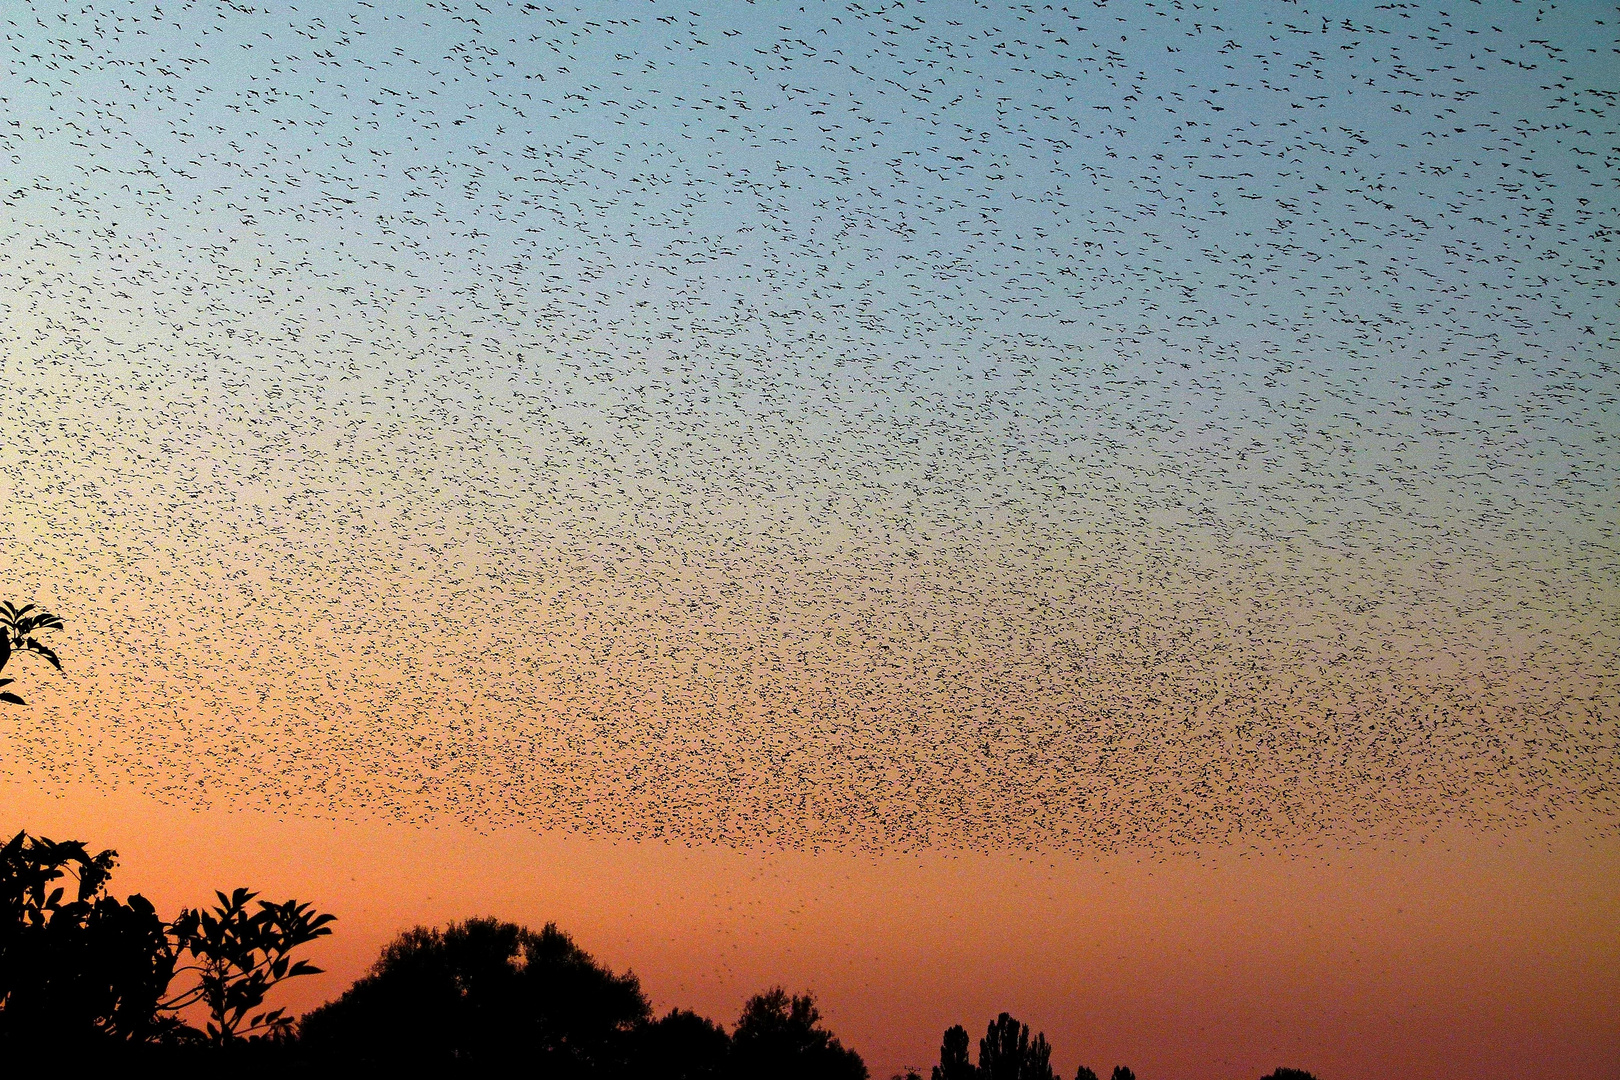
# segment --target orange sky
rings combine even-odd
[[[390,935],[407,926],[485,913],[532,924],[555,920],[610,966],[635,969],[656,1007],[687,1006],[730,1021],[747,994],[776,982],[815,990],[834,1030],[863,1053],[878,1078],[903,1065],[928,1065],[943,1027],[958,1021],[975,1030],[1004,1008],[1049,1035],[1062,1071],[1129,1063],[1147,1080],[1241,1080],[1288,1062],[1333,1077],[1620,1078],[1620,841],[1520,832],[1497,838],[1451,833],[1380,850],[1061,858],[934,852],[919,856],[786,853],[602,840],[511,827],[482,834],[466,827],[277,818],[265,812],[177,810],[129,792],[100,793],[31,779],[0,784],[3,825],[119,848],[118,891],[143,891],[165,911],[203,899],[206,887],[252,885],[277,898],[292,894],[340,915],[335,934],[315,950],[329,974],[303,981],[284,1000],[301,1010],[339,992]]]
[[[310,900],[342,920],[319,950],[331,973],[293,988],[299,1010],[338,992],[400,928],[481,914],[561,925],[654,997],[726,1019],[772,982],[810,989],[878,1076],[931,1059],[943,1028],[1010,1010],[1052,1038],[1063,1071],[1129,1062],[1145,1080],[1248,1080],[1287,1062],[1329,1079],[1620,1075],[1620,319],[1611,271],[1620,259],[1613,15],[1593,4],[973,3],[637,4],[603,20],[526,3],[169,5],[140,1],[6,21],[0,124],[0,601],[41,604],[67,621],[48,635],[66,670],[27,657],[8,669],[29,707],[0,709],[0,824],[120,849],[118,888],[147,890],[166,912],[238,884]]]

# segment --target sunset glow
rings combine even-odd
[[[478,915],[562,927],[614,970],[634,969],[658,1011],[690,1007],[729,1024],[761,988],[807,989],[878,1080],[938,1061],[941,1030],[1011,1012],[1052,1039],[1059,1073],[1129,1061],[1143,1080],[1252,1079],[1283,1063],[1335,1077],[1620,1077],[1620,736],[1619,13],[1596,4],[954,3],[543,5],[116,3],[72,13],[30,3],[1,12],[0,598],[56,611],[62,673],[26,656],[9,667],[29,704],[0,706],[0,826],[119,850],[118,886],[174,910],[238,884],[311,901],[340,920],[310,951],[329,970],[285,991],[297,1012],[339,995],[399,930]]]

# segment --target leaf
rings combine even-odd
[[[52,623],[55,618],[48,613],[43,612],[39,614],[19,621],[14,628],[16,635],[20,636],[27,635],[38,629],[47,629],[52,628]]]
[[[25,701],[15,694],[10,692],[0,692],[0,702],[4,702],[19,705],[26,705]]]
[[[25,642],[25,647],[39,654],[60,671],[63,667],[54,651],[41,644],[32,637],[28,637]]]

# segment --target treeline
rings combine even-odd
[[[336,999],[296,1020],[267,1001],[280,982],[321,970],[292,954],[329,932],[334,917],[292,900],[271,903],[241,889],[165,921],[139,894],[116,900],[107,890],[117,853],[18,833],[0,852],[0,1062],[60,1062],[276,1076],[393,1073],[455,1076],[507,1071],[568,1080],[870,1080],[862,1057],[826,1028],[812,997],[774,988],[751,997],[731,1028],[681,1008],[656,1017],[636,976],[603,967],[553,924],[536,931],[491,919],[473,919],[441,929],[415,928],[388,944],[370,970]],[[948,1028],[928,1080],[1058,1080],[1047,1039],[1005,1013],[990,1023],[974,1054],[964,1026]],[[1265,1080],[1313,1080],[1308,1074],[1284,1068]],[[1131,1068],[1115,1066],[1110,1080],[1136,1080]],[[1096,1072],[1081,1066],[1074,1080],[1099,1080]],[[893,1080],[923,1080],[914,1070]]]

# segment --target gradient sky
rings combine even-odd
[[[1474,1054],[1471,1075],[1508,1075],[1535,1040],[1546,1068],[1620,1077],[1620,1022],[1613,962],[1619,921],[1620,599],[1618,10],[1597,4],[675,4],[644,2],[578,8],[535,4],[16,5],[0,15],[0,374],[5,596],[60,612],[65,673],[24,672],[30,709],[0,713],[0,772],[22,828],[57,820],[136,859],[244,821],[285,866],[313,828],[366,871],[382,899],[320,871],[350,976],[394,929],[476,911],[426,901],[416,854],[455,834],[512,870],[481,876],[512,918],[575,912],[613,963],[662,972],[654,998],[731,1015],[755,982],[804,974],[879,1069],[923,1061],[940,1028],[1006,1006],[957,996],[946,946],[892,890],[936,889],[969,916],[981,891],[1058,888],[1009,922],[1007,950],[1078,957],[1085,925],[1166,927],[1128,939],[1147,973],[1216,938],[1196,977],[1246,986],[1288,951],[1291,986],[1336,1002],[1310,1030],[1344,1075],[1452,1062],[1432,1019],[1461,1008],[1438,989],[1372,1035],[1357,1021],[1395,991],[1335,974],[1355,919],[1422,983],[1478,963],[1476,898],[1552,889],[1500,927],[1530,943],[1562,924],[1571,936],[1536,953],[1570,1024],[1508,1023],[1522,954],[1500,954],[1474,1031],[1519,1030],[1518,1055]],[[729,893],[705,892],[649,935],[590,913],[589,890],[679,891],[720,872],[763,875],[751,903],[803,903],[847,871],[841,928],[874,927],[869,966],[834,979],[850,938],[761,950],[784,968],[714,966]],[[1008,965],[1004,987],[1071,1065],[1088,1009],[1133,1032],[1173,978],[1101,987]],[[1245,1075],[1258,1024],[1220,995],[1179,990],[1190,1020],[1173,1035],[1113,1043],[1170,1076]],[[1164,896],[1283,896],[1248,922]],[[564,851],[592,866],[578,895],[530,881]],[[176,901],[213,887],[171,860],[150,887]],[[1428,928],[1388,918],[1385,889],[1426,897]],[[1144,866],[1118,907],[1095,899],[1098,875]],[[70,810],[73,802],[119,808],[111,830]],[[1325,924],[1309,917],[1341,886],[1346,907]]]

